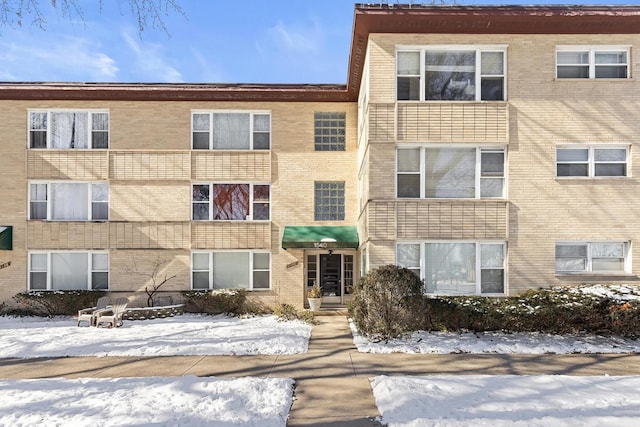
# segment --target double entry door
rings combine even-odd
[[[350,299],[353,289],[354,254],[349,254],[329,252],[325,253],[308,254],[306,259],[307,277],[307,286],[310,287],[317,283],[322,288],[323,302],[332,303],[344,304]]]

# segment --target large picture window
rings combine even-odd
[[[560,147],[556,149],[556,171],[558,177],[623,177],[627,176],[628,167],[627,163],[628,159],[628,147],[624,146],[608,146],[601,145],[597,146],[574,146]]]
[[[506,64],[505,58],[506,48],[502,46],[488,47],[460,46],[431,46],[423,48],[409,48],[397,50],[397,100],[433,100],[456,101],[500,100],[505,100]]]
[[[101,183],[50,182],[52,183],[31,183],[29,187],[30,204],[29,209],[29,219],[39,219],[57,221],[101,221],[109,219],[109,183]]]
[[[397,172],[396,181],[398,198],[504,198],[505,170],[505,148],[458,147],[444,146],[425,146],[423,147],[397,148]]]
[[[238,289],[261,290],[270,289],[270,253],[253,251],[217,251],[213,252],[193,252],[192,257],[192,289]]]
[[[192,188],[192,202],[193,220],[234,220],[238,221],[253,220],[270,220],[270,184],[260,184],[216,183],[212,184],[194,184]]]
[[[426,294],[451,295],[501,295],[505,293],[505,242],[426,242],[424,243],[398,243],[396,247],[396,264],[409,269],[424,280]]]
[[[617,47],[565,46],[558,46],[556,52],[556,62],[557,64],[556,75],[558,79],[599,79],[603,78],[612,79],[624,79],[629,78],[629,49],[625,47]]]
[[[269,150],[271,143],[271,115],[267,112],[245,112],[223,111],[215,111],[211,112],[193,112],[192,117],[192,149],[239,150]]]
[[[556,272],[561,273],[623,273],[627,271],[628,253],[629,246],[628,242],[562,242],[556,244]]]
[[[52,252],[33,252],[29,254],[29,290],[107,290],[109,286],[109,254],[105,252],[83,252],[75,251],[71,252],[56,251]]]
[[[109,113],[102,111],[79,111],[54,110],[50,111],[29,111],[29,147],[35,149],[109,149]]]

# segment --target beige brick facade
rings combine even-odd
[[[503,242],[506,248],[505,295],[556,284],[632,282],[640,278],[640,228],[636,222],[640,204],[640,155],[638,147],[640,99],[640,41],[639,8],[619,14],[584,8],[584,20],[567,19],[567,10],[486,8],[450,15],[451,9],[372,7],[372,17],[366,17],[367,5],[356,10],[349,79],[347,86],[282,85],[230,86],[167,85],[97,86],[0,85],[0,181],[0,226],[13,226],[13,250],[0,252],[0,301],[9,302],[14,294],[29,289],[28,254],[77,251],[109,253],[109,290],[131,296],[139,306],[145,304],[144,288],[151,280],[143,275],[162,261],[161,276],[175,276],[163,289],[172,294],[192,289],[192,254],[236,251],[270,253],[270,287],[250,294],[268,306],[286,302],[302,308],[310,278],[307,269],[327,252],[320,247],[282,249],[285,226],[358,226],[359,248],[336,250],[336,256],[353,256],[355,273],[396,262],[397,243]],[[493,47],[506,52],[505,101],[396,101],[396,50],[430,47]],[[505,156],[504,197],[491,199],[405,199],[396,197],[396,149],[452,147],[504,149]],[[109,112],[109,149],[29,149],[29,112],[55,110]],[[28,220],[30,184],[72,183],[109,183],[109,219],[97,221]],[[225,111],[270,114],[270,150],[192,150],[192,114]],[[192,210],[193,185],[234,184],[270,185],[270,220],[195,221]],[[618,47],[629,50],[629,79],[556,79],[556,46]],[[556,274],[555,246],[557,242],[627,242],[627,272],[614,275]],[[564,146],[620,146],[628,148],[628,176],[617,178],[560,178],[556,176],[556,148]],[[345,151],[315,151],[313,114],[317,112],[341,112],[346,116]],[[315,182],[344,182],[344,220],[315,221]],[[539,20],[550,13],[554,25]],[[393,14],[386,23],[376,15]],[[432,27],[433,33],[413,32]]]
[[[359,222],[371,244],[368,248],[370,268],[395,260],[395,241],[505,241],[507,246],[507,293],[512,294],[542,286],[583,283],[621,283],[637,281],[640,273],[638,250],[630,250],[630,271],[622,275],[555,274],[555,243],[565,241],[624,241],[635,247],[640,237],[637,216],[640,193],[636,194],[640,160],[637,147],[640,123],[636,116],[640,108],[640,82],[636,75],[640,67],[640,57],[634,53],[640,48],[640,34],[575,35],[453,34],[372,34],[369,41],[368,98],[368,147],[361,147],[367,167],[368,205]],[[395,199],[395,146],[408,143],[499,145],[507,147],[507,196],[505,201],[467,200],[402,202]],[[507,102],[395,101],[395,46],[426,46],[430,45],[507,45]],[[555,78],[555,53],[557,45],[630,46],[631,79],[606,79],[560,80]],[[556,147],[564,144],[615,144],[629,147],[629,176],[622,178],[556,178]]]
[[[10,266],[0,271],[0,299],[9,302],[12,296],[28,288],[28,251],[108,251],[110,260],[110,291],[128,294],[140,305],[145,305],[144,288],[150,281],[142,274],[130,274],[134,269],[147,274],[158,259],[167,263],[162,273],[177,276],[161,289],[171,293],[191,289],[191,251],[266,250],[271,253],[271,290],[251,292],[266,304],[289,303],[302,308],[306,291],[304,250],[282,250],[281,244],[284,227],[290,225],[355,225],[357,213],[356,103],[218,102],[1,101],[0,109],[4,119],[0,129],[0,140],[6,148],[0,161],[3,186],[0,191],[4,203],[0,209],[3,224],[14,226],[14,251],[1,251],[0,263],[11,262]],[[28,112],[32,110],[61,109],[89,110],[98,109],[110,112],[110,146],[108,150],[28,150]],[[228,151],[214,150],[191,150],[191,112],[213,110],[258,111],[271,113],[271,150]],[[59,182],[109,182],[109,220],[105,222],[28,220],[28,183],[54,183]],[[195,183],[251,183],[271,185],[271,221],[191,221],[191,186]],[[314,116],[315,112],[345,112],[347,121],[346,151],[316,152],[314,148]],[[314,221],[314,181],[339,181],[345,183],[346,218],[342,221]]]

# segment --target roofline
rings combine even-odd
[[[0,82],[0,99],[9,100],[92,100],[173,101],[281,101],[294,102],[298,101],[313,102],[350,102],[349,95],[344,84],[213,84],[173,83],[85,83],[77,82]]]
[[[348,69],[347,84],[231,84],[161,83],[100,83],[0,82],[0,100],[53,100],[216,101],[356,102],[359,93],[369,35],[373,33],[416,33],[493,34],[640,34],[640,5],[603,6],[434,6],[385,4],[376,4],[356,4]]]
[[[559,5],[539,6],[437,6],[381,4],[356,4],[349,64],[347,88],[351,96],[357,99],[359,91],[369,35],[373,33],[426,33],[471,34],[640,34],[640,6],[634,5],[606,6]]]

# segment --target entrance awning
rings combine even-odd
[[[356,226],[285,226],[282,244],[283,249],[324,249],[347,248],[357,249],[359,245],[357,230]]]

